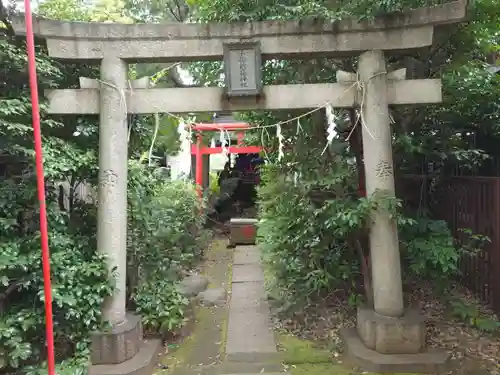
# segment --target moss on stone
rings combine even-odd
[[[194,348],[196,344],[197,337],[203,329],[203,322],[210,322],[210,315],[211,317],[210,309],[202,307],[196,307],[194,317],[195,315],[195,324],[193,332],[185,338],[183,342],[179,344],[177,348],[171,352],[168,353],[160,359],[160,364],[166,367],[164,370],[160,370],[155,374],[161,374],[172,373],[175,368],[184,364],[185,364]]]
[[[221,342],[219,350],[220,350],[220,357],[225,360],[226,349],[227,343],[228,330],[229,312],[229,308],[226,308],[225,315],[224,313],[224,318],[221,325]],[[226,280],[227,290],[227,294],[229,297],[231,293],[232,283],[232,261],[228,265],[228,269],[226,274],[227,282]]]
[[[287,371],[293,375],[357,375],[358,373],[352,370],[347,367],[340,364],[328,363],[306,363],[304,364],[299,364],[289,366]]]
[[[299,338],[290,334],[278,333],[277,338],[280,349],[284,352],[284,366],[286,371],[294,375],[361,375],[378,375],[373,373],[359,371],[333,358],[329,350],[318,347],[314,342]],[[411,375],[409,374],[397,373],[392,375]]]
[[[290,334],[278,334],[278,341],[280,348],[284,353],[284,364],[301,364],[324,363],[330,362],[332,358],[331,353],[327,350],[319,348],[312,342],[298,338]]]
[[[221,310],[211,307],[205,307],[196,305],[193,312],[195,322],[191,334],[185,338],[183,342],[179,344],[177,348],[166,354],[160,359],[160,363],[166,368],[155,371],[155,375],[163,375],[175,373],[175,370],[184,367],[190,367],[195,364],[202,362],[202,358],[192,358],[200,356],[204,357],[209,355],[205,350],[199,349],[202,347],[206,348],[206,343],[209,342],[219,346],[209,350],[211,359],[215,353],[222,355],[225,351],[226,337],[228,314],[226,310],[221,314],[214,312]],[[229,251],[222,240],[214,240],[207,251],[207,261],[203,268],[202,274],[208,277],[211,281],[208,288],[219,288],[223,282],[230,286],[232,274],[231,269],[231,262],[227,265],[228,269],[222,276],[220,273],[220,265],[217,261],[226,255]],[[220,343],[218,337],[214,337],[214,327],[220,327]]]
[[[347,375],[356,374],[351,369],[339,363],[333,363],[331,354],[328,350],[320,348],[312,342],[307,340],[301,339],[290,334],[281,334],[277,334],[280,350],[284,352],[284,366],[287,371],[293,375],[326,375],[330,374],[341,375]]]

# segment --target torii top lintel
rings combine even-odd
[[[252,129],[248,123],[242,122],[232,122],[230,123],[198,123],[191,126],[191,129],[198,132],[198,137],[197,144],[191,146],[191,153],[194,155],[207,155],[220,154],[224,151],[222,146],[215,147],[211,147],[202,146],[201,132],[206,131],[218,131],[237,132],[237,146],[229,146],[227,149],[230,154],[255,153],[259,153],[262,151],[262,147],[258,146],[243,146],[244,131]],[[200,167],[201,169],[201,160],[198,160]]]
[[[223,60],[223,42],[259,41],[263,59],[293,57],[297,58],[304,57],[356,55],[366,50],[382,50],[394,53],[404,50],[427,47],[432,44],[433,30],[435,25],[457,23],[466,20],[467,0],[460,0],[433,7],[415,9],[407,12],[384,15],[371,21],[360,21],[353,19],[331,22],[310,20],[300,21],[273,21],[238,23],[190,24],[169,23],[165,24],[127,24],[67,22],[38,18],[34,19],[34,30],[38,36],[46,39],[50,55],[56,58],[76,60],[98,60],[110,56],[132,61],[145,61],[158,60],[166,62],[212,60]],[[16,33],[20,35],[25,34],[25,24],[24,17],[12,17],[12,25]]]

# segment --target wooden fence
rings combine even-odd
[[[470,238],[463,230],[470,229],[472,233],[487,236],[491,242],[487,242],[482,250],[473,255],[464,256],[461,261],[461,281],[484,302],[492,306],[496,312],[500,314],[500,177],[451,177],[432,186],[432,181],[428,176],[414,175],[406,175],[398,181],[398,195],[412,208],[423,207],[428,208],[433,218],[446,220],[458,243]],[[434,190],[431,201],[429,193],[430,189]]]

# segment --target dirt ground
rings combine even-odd
[[[428,329],[427,340],[429,346],[443,348],[449,352],[451,357],[451,365],[449,374],[462,375],[500,374],[500,334],[498,329],[486,332],[474,327],[474,322],[462,321],[455,317],[449,304],[444,302],[433,293],[430,285],[421,285],[410,295],[406,295],[410,305],[418,307],[427,317],[427,325]],[[321,347],[328,348],[332,353],[332,358],[342,358],[342,346],[338,331],[344,327],[353,327],[355,323],[355,309],[348,305],[346,297],[341,290],[316,303],[312,304],[300,312],[288,318],[275,318],[275,325],[278,331],[291,333],[296,337],[310,340]],[[455,288],[452,293],[466,303],[469,309],[479,309],[481,318],[493,322],[498,322],[498,318],[488,309],[480,305],[471,295],[461,288]]]
[[[226,303],[216,306],[201,306],[193,302],[191,315],[188,324],[173,337],[168,338],[164,354],[161,357],[158,369],[154,375],[174,374],[179,375],[193,375],[204,373],[221,362],[224,349],[228,315],[228,307]],[[229,293],[231,275],[232,253],[227,247],[227,239],[216,236],[205,253],[204,261],[200,266],[197,272],[209,278],[210,282],[208,288],[225,288]]]

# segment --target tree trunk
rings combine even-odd
[[[369,255],[365,252],[361,241],[366,242],[362,240],[366,238],[364,235],[361,240],[356,238],[353,242],[356,249],[360,258],[361,271],[363,276],[363,284],[364,292],[366,300],[366,306],[370,308],[374,308],[374,299],[373,288],[371,280],[371,271]]]

